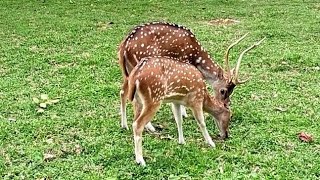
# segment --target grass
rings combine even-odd
[[[220,0],[212,1],[90,1],[81,0],[77,1],[23,0],[16,1],[4,0],[0,2],[0,173],[1,179],[104,179],[108,178],[131,179],[239,179],[320,179],[320,147],[319,143],[320,129],[320,93],[319,88],[320,68],[320,3],[311,0],[299,1],[257,1]],[[185,119],[184,128],[187,144],[183,146],[177,144],[177,129],[168,105],[163,105],[152,123],[165,127],[161,132],[163,137],[170,136],[174,139],[164,139],[144,132],[144,151],[147,167],[143,168],[136,165],[134,161],[132,131],[120,130],[119,103],[118,96],[122,79],[116,56],[118,44],[134,26],[146,22],[160,20],[174,22],[190,27],[203,45],[221,66],[224,49],[235,39],[246,32],[251,32],[250,36],[232,52],[233,64],[238,52],[260,38],[266,36],[267,40],[260,46],[245,57],[241,69],[242,76],[250,76],[251,80],[247,84],[237,87],[232,98],[233,118],[231,124],[231,138],[224,142],[218,142],[216,150],[207,147],[192,117]],[[59,99],[59,102],[48,106],[43,113],[37,113],[38,104],[33,102],[34,97],[39,98],[41,94],[47,94],[52,99]],[[219,18],[231,18],[241,21],[237,24],[228,26],[209,26],[208,21]],[[303,143],[296,136],[301,130],[314,135],[314,143]],[[213,135],[217,132],[210,116],[206,116],[209,133]],[[132,107],[128,106],[129,124],[132,118]]]

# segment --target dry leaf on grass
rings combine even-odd
[[[41,102],[40,101],[38,98],[34,97],[33,98],[33,102],[37,104]]]
[[[52,144],[53,143],[53,139],[51,138],[50,138],[45,141],[49,144]]]
[[[50,104],[54,104],[59,102],[59,99],[52,99],[54,100],[49,100],[47,101],[49,105]]]
[[[41,94],[40,97],[41,100],[47,100],[48,99],[48,95],[46,94]]]
[[[8,121],[12,122],[16,121],[16,118],[12,117],[10,117],[9,116]]]
[[[80,155],[79,154],[83,151],[82,150],[81,146],[77,144],[76,146],[75,144],[75,150],[76,154]]]
[[[47,106],[47,104],[45,103],[41,103],[38,105],[42,108],[46,108]]]
[[[160,136],[160,139],[171,140],[175,139],[171,136],[169,135],[165,135],[167,136]]]
[[[48,161],[52,160],[56,158],[56,155],[49,153],[45,153],[44,156],[44,161]]]
[[[61,100],[57,99],[49,99],[48,95],[46,94],[41,94],[40,97],[40,99],[36,97],[33,97],[32,99],[34,103],[38,105],[37,112],[38,113],[43,113],[47,107],[48,105],[52,105],[57,103]]]
[[[255,94],[251,94],[251,99],[257,101],[258,99],[259,101],[261,97]]]
[[[37,113],[43,113],[44,111],[44,109],[40,108],[38,108],[37,111]]]
[[[300,132],[298,135],[298,137],[301,141],[306,142],[312,142],[313,141],[313,137],[311,135],[304,132]]]
[[[275,110],[282,112],[288,111],[287,110],[287,109],[280,107],[276,107]]]
[[[104,22],[100,21],[97,23],[96,24],[98,30],[102,30],[102,31],[106,30],[111,27],[112,23],[113,24],[115,23],[111,21],[112,22],[106,22],[108,21]]]

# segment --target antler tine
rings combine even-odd
[[[234,78],[233,78],[235,82],[233,83],[237,84],[241,84],[247,81],[248,79],[244,81],[240,81],[238,80],[239,70],[241,62],[242,59],[244,54],[254,48],[258,46],[262,42],[267,38],[265,37],[259,41],[255,43],[251,46],[243,51],[240,55],[237,62],[234,75]]]
[[[234,46],[244,39],[249,33],[247,33],[244,35],[235,42],[230,45],[227,49],[225,53],[225,69],[229,77],[230,77],[230,73],[229,58],[229,52],[232,48]]]

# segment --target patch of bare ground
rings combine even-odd
[[[220,19],[215,19],[208,21],[209,26],[210,25],[217,26],[227,26],[237,24],[241,22],[238,20],[228,18],[224,19],[222,18],[218,18]]]

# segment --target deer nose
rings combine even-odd
[[[229,132],[227,131],[226,131],[224,140],[225,139],[229,137]]]
[[[229,136],[229,134],[227,130],[222,136],[219,137],[223,140],[224,140],[228,138]]]
[[[231,102],[229,98],[224,101],[224,106],[229,109],[230,105],[231,107]]]

